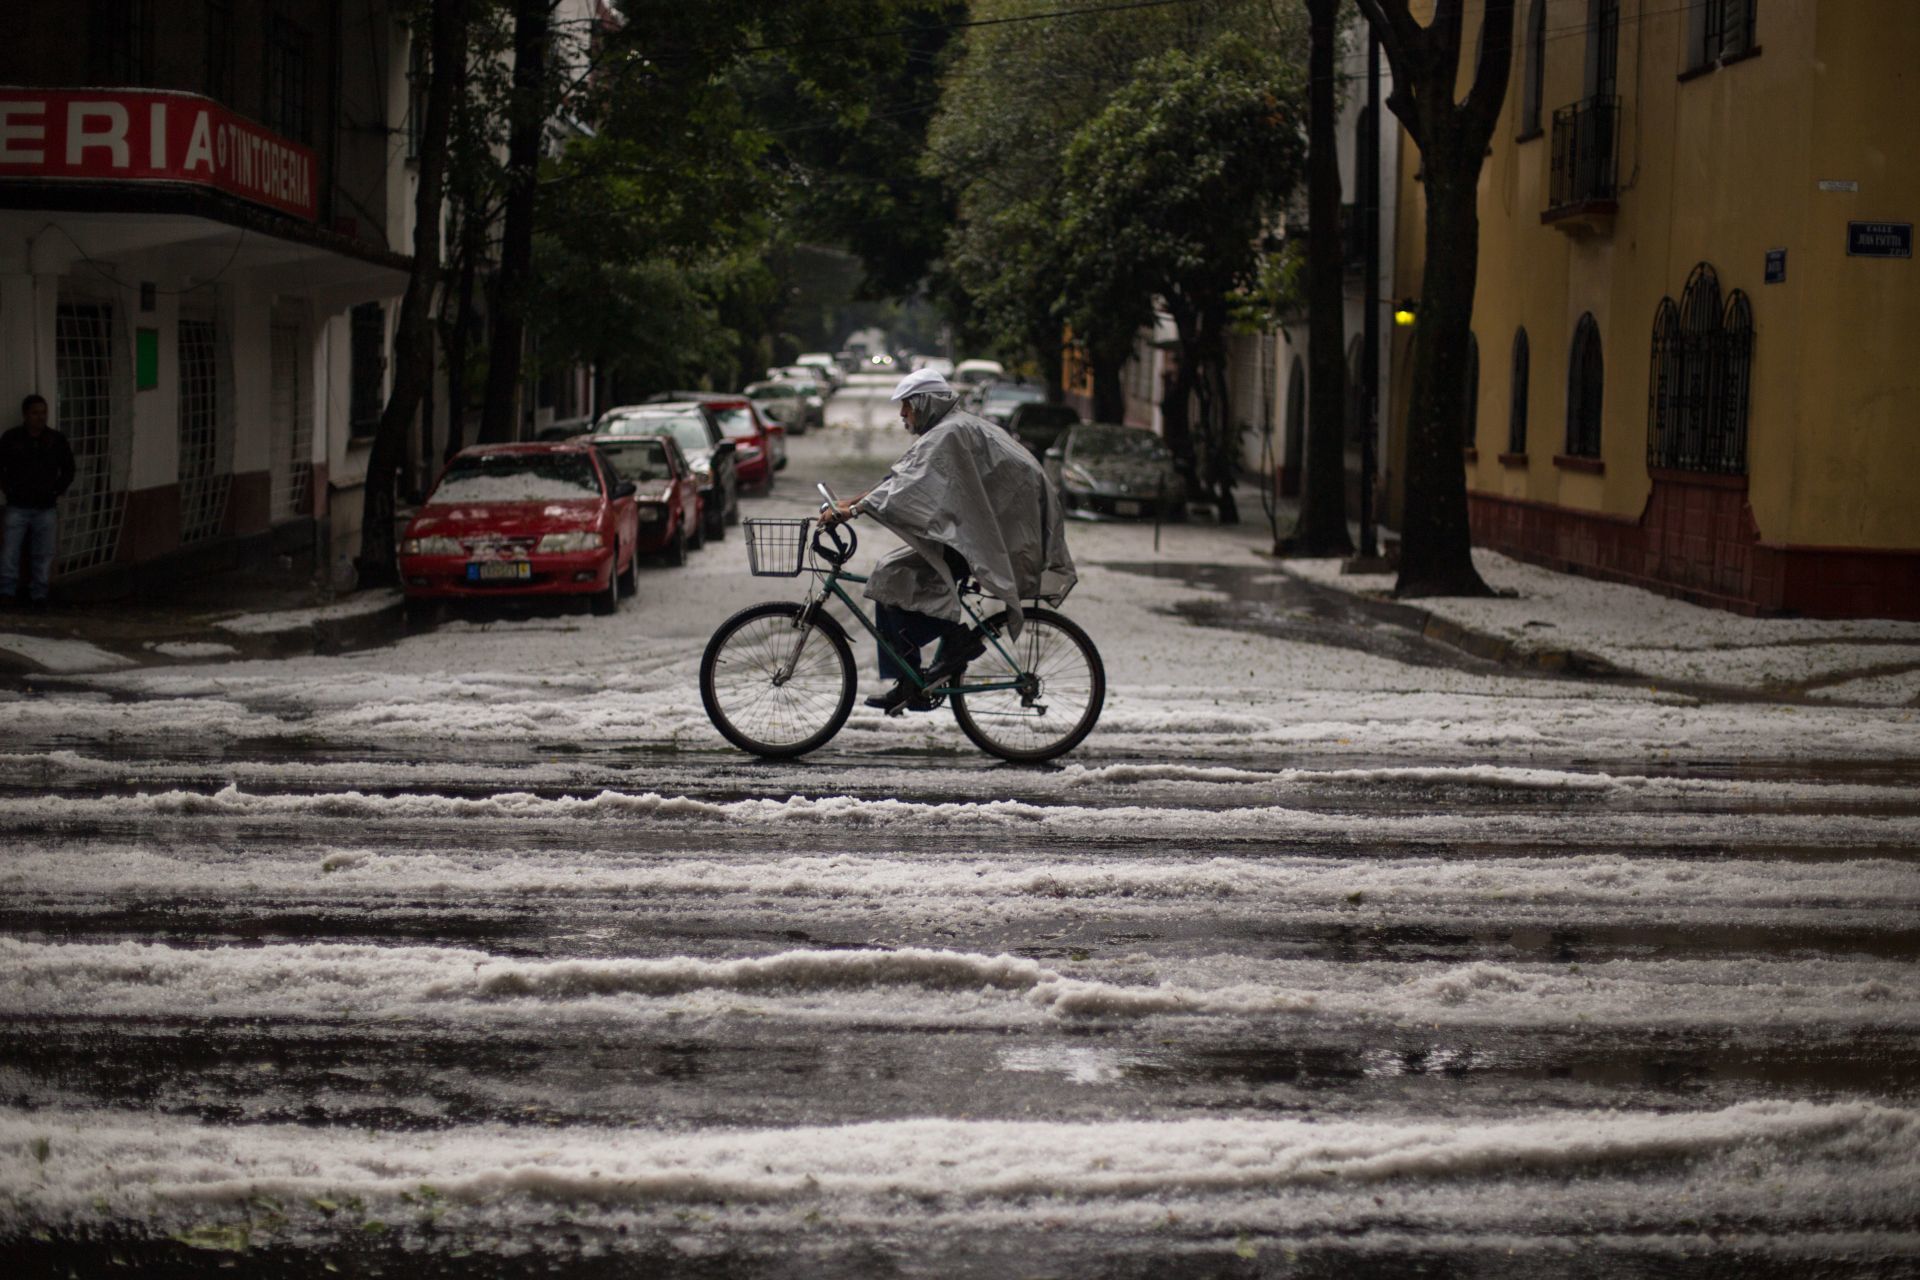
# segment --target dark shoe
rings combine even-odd
[[[970,662],[984,654],[986,647],[985,638],[976,633],[969,633],[964,640],[957,642],[957,648],[949,654],[947,644],[942,645],[937,661],[927,672],[925,677],[929,685],[961,676]]]
[[[867,697],[863,705],[880,710],[889,715],[897,715],[903,710],[918,712],[931,712],[938,704],[910,680],[902,679],[884,693]]]

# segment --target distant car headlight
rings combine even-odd
[[[401,553],[407,555],[438,555],[445,556],[460,555],[464,553],[464,548],[457,538],[443,536],[430,536],[426,537],[405,539],[401,545]]]
[[[568,553],[600,549],[603,544],[602,535],[596,531],[570,531],[543,535],[536,546],[536,551],[540,553]]]
[[[817,395],[810,395],[806,397],[806,404],[811,408],[818,408],[823,407],[823,398]]]
[[[1068,491],[1076,493],[1091,493],[1098,487],[1090,475],[1080,468],[1070,466],[1063,469],[1062,475],[1063,485]]]

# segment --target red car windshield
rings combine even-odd
[[[752,410],[744,405],[737,407],[714,407],[712,411],[722,430],[730,439],[752,439],[761,434],[754,421]]]
[[[437,504],[471,504],[595,500],[602,496],[599,478],[587,455],[579,452],[558,453],[497,453],[455,458],[429,500]]]

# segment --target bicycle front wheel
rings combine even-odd
[[[1024,626],[1018,639],[1001,642],[1019,666],[1017,671],[994,646],[968,666],[965,682],[1015,683],[1021,687],[970,694],[954,692],[948,698],[961,729],[979,748],[1010,762],[1038,762],[1054,758],[1076,747],[1094,727],[1104,703],[1104,667],[1094,644],[1076,624],[1047,609],[1024,610]],[[1003,612],[988,624],[996,634],[1003,634],[1007,615]]]
[[[804,606],[789,602],[771,602],[747,608],[720,625],[707,645],[700,668],[700,691],[708,715],[721,734],[741,749],[768,758],[795,758],[831,740],[848,718],[857,687],[856,667],[848,639],[837,621],[819,611],[803,626]]]

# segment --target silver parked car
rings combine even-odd
[[[1068,426],[1045,455],[1043,464],[1069,514],[1089,518],[1139,518],[1184,519],[1187,498],[1186,483],[1175,468],[1173,457],[1159,436],[1141,428],[1095,423]]]

